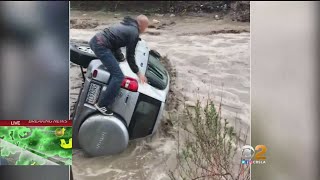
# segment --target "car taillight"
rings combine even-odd
[[[98,71],[96,70],[94,70],[92,74],[93,79],[94,78],[97,77]]]
[[[138,81],[136,79],[128,77],[125,77],[123,81],[122,82],[121,87],[130,91],[137,92],[138,88]]]

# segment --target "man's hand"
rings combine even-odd
[[[138,72],[137,74],[141,83],[143,84],[147,82],[147,78],[142,74],[140,73],[142,72]]]

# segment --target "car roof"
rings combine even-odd
[[[138,80],[138,92],[139,92],[146,95],[161,101],[164,102],[165,102],[166,98],[169,88],[169,82],[167,88],[163,90],[160,90],[154,87],[147,83],[142,84],[139,80],[138,76],[134,73],[133,73],[128,64],[127,61],[120,63],[120,67],[125,76],[127,76]]]
[[[147,83],[143,84],[139,82],[138,77],[131,69],[126,61],[120,63],[120,67],[125,76],[131,77],[138,80],[139,85],[138,89],[138,93],[139,92],[164,102],[166,99],[167,94],[169,89],[169,82],[167,88],[163,90],[160,90],[148,84]],[[145,74],[147,67],[149,55],[150,50],[147,44],[144,40],[140,40],[137,45],[136,47],[136,51],[135,55],[136,59],[136,63],[138,66],[140,71],[144,74]],[[125,53],[125,51],[122,52]]]

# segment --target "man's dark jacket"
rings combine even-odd
[[[133,72],[136,73],[140,70],[139,69],[135,62],[135,51],[136,45],[139,40],[139,30],[137,21],[128,16],[126,16],[121,23],[111,26],[103,30],[103,33],[107,40],[106,44],[108,49],[109,48],[113,51],[116,58],[119,59],[119,57],[124,56],[121,54],[120,48],[122,47],[126,47],[126,54],[128,63]]]

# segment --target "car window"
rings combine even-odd
[[[161,101],[157,100],[145,95],[141,94],[140,93],[139,98],[134,112],[130,123],[129,130],[130,137],[137,138],[143,137],[148,135],[152,133],[155,124],[157,119],[161,104]]]
[[[159,58],[155,56],[151,53],[149,53],[148,65],[146,73],[146,77],[148,78],[149,84],[157,88],[162,90],[166,88],[167,86],[168,80],[168,76],[167,72],[165,68],[161,63]]]

